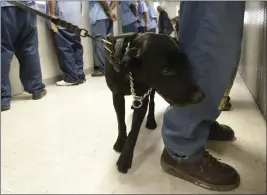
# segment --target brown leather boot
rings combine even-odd
[[[210,129],[210,133],[208,139],[208,140],[213,141],[229,141],[234,140],[235,136],[234,130],[229,127],[230,126],[225,125],[221,125],[216,121],[211,125]]]
[[[214,191],[229,191],[234,189],[238,187],[240,182],[240,177],[236,170],[232,167],[226,164],[220,162],[210,154],[207,152],[204,153],[202,158],[200,161],[193,163],[185,163],[181,162],[170,155],[168,153],[165,149],[161,156],[161,165],[164,171],[176,177],[183,179],[206,189]]]

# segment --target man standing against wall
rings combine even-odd
[[[158,6],[157,9],[159,13],[159,19],[158,23],[159,33],[168,35],[172,35],[171,34],[174,30],[173,26],[166,11],[160,6]]]
[[[32,94],[32,100],[38,100],[44,97],[46,94],[45,86],[42,82],[42,77],[38,46],[37,16],[19,8],[12,5],[5,1],[1,1],[1,111],[5,111],[10,109],[11,93],[10,78],[9,80],[10,65],[14,55],[15,54],[20,64],[20,79],[25,91]],[[35,7],[35,1],[24,1],[24,3],[30,7]]]
[[[52,34],[60,68],[64,75],[64,79],[55,83],[59,86],[70,86],[80,84],[85,81],[84,67],[83,56],[83,47],[81,43],[81,37],[72,32],[68,31],[68,30],[49,22],[49,26],[52,31]],[[59,17],[59,18],[67,21],[79,26],[81,25],[82,3],[81,1],[47,1],[47,11],[51,16],[55,17]]]
[[[235,137],[235,133],[229,126],[221,125],[216,121],[222,111],[218,108],[225,91],[229,84],[232,80],[240,58],[242,38],[243,34],[245,3],[244,1],[220,1],[216,2],[208,1],[185,1],[181,3],[181,13],[179,35],[179,41],[182,51],[187,54],[191,69],[193,78],[205,93],[205,99],[198,104],[180,108],[170,106],[165,113],[163,121],[162,132],[165,148],[161,157],[161,164],[164,170],[172,175],[186,180],[206,189],[217,191],[230,191],[239,186],[240,182],[240,176],[234,167],[220,161],[207,152],[205,148],[208,140],[219,141],[232,141]]]
[[[140,22],[137,17],[137,13],[136,2],[132,1],[119,1],[118,4],[119,13],[121,21],[122,27],[122,32],[125,33],[134,32],[138,32],[137,26],[137,22]]]
[[[112,11],[115,7],[116,2],[112,1],[89,1],[89,12],[91,28],[91,32],[93,36],[97,35],[101,35],[104,38],[106,38],[107,34],[112,33],[113,29],[113,21],[117,20],[117,16]],[[95,66],[96,66],[94,71],[92,75],[94,77],[104,76],[104,70],[106,54],[103,44],[95,41],[93,39],[92,44],[93,42],[93,47]]]
[[[138,17],[141,21],[142,22],[138,23],[138,32],[143,33],[148,31],[146,30],[150,27],[149,26],[148,9],[146,4],[145,1],[138,1],[137,7]]]

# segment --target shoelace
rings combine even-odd
[[[221,160],[214,157],[207,151],[205,151],[203,161],[203,163],[207,163],[209,167],[210,165],[210,167],[212,166],[216,166],[220,165],[220,164],[219,160]]]

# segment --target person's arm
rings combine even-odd
[[[116,6],[116,4],[117,2],[112,0],[110,6],[109,7],[112,12],[115,8]]]
[[[56,1],[47,1],[48,3],[49,11],[51,16],[55,17],[56,13]]]
[[[144,1],[143,3],[144,9],[144,13],[143,11],[145,22],[147,28],[149,24],[148,8],[145,3]]]
[[[55,17],[56,15],[56,1],[48,1],[48,5],[49,11],[50,16]],[[51,26],[51,28],[55,33],[59,31],[58,30],[57,25],[52,22],[50,22]]]
[[[108,13],[111,12],[111,11],[107,2],[105,1],[100,1],[102,0],[98,1],[107,15],[109,16]]]
[[[110,8],[107,2],[105,1],[100,1],[102,0],[98,1],[102,7],[107,16],[111,18],[112,20],[116,20],[117,18],[117,16],[113,13],[112,12],[110,9]]]
[[[141,23],[141,20],[138,18],[137,13],[137,9],[136,4],[132,3],[134,2],[129,2],[129,7],[131,11],[136,18],[136,21],[137,23]]]
[[[136,5],[131,2],[129,7],[130,7],[131,12],[133,13],[136,18],[137,16],[137,10]]]

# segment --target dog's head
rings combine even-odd
[[[128,37],[123,40],[124,54],[122,58],[122,62],[119,66],[120,71],[131,72],[135,81],[143,83],[154,89],[169,103],[174,106],[186,106],[186,105],[199,103],[204,97],[204,93],[194,81],[191,76],[189,63],[186,55],[182,53],[177,42],[171,36],[149,33],[145,33],[143,34],[134,34],[131,39]]]

